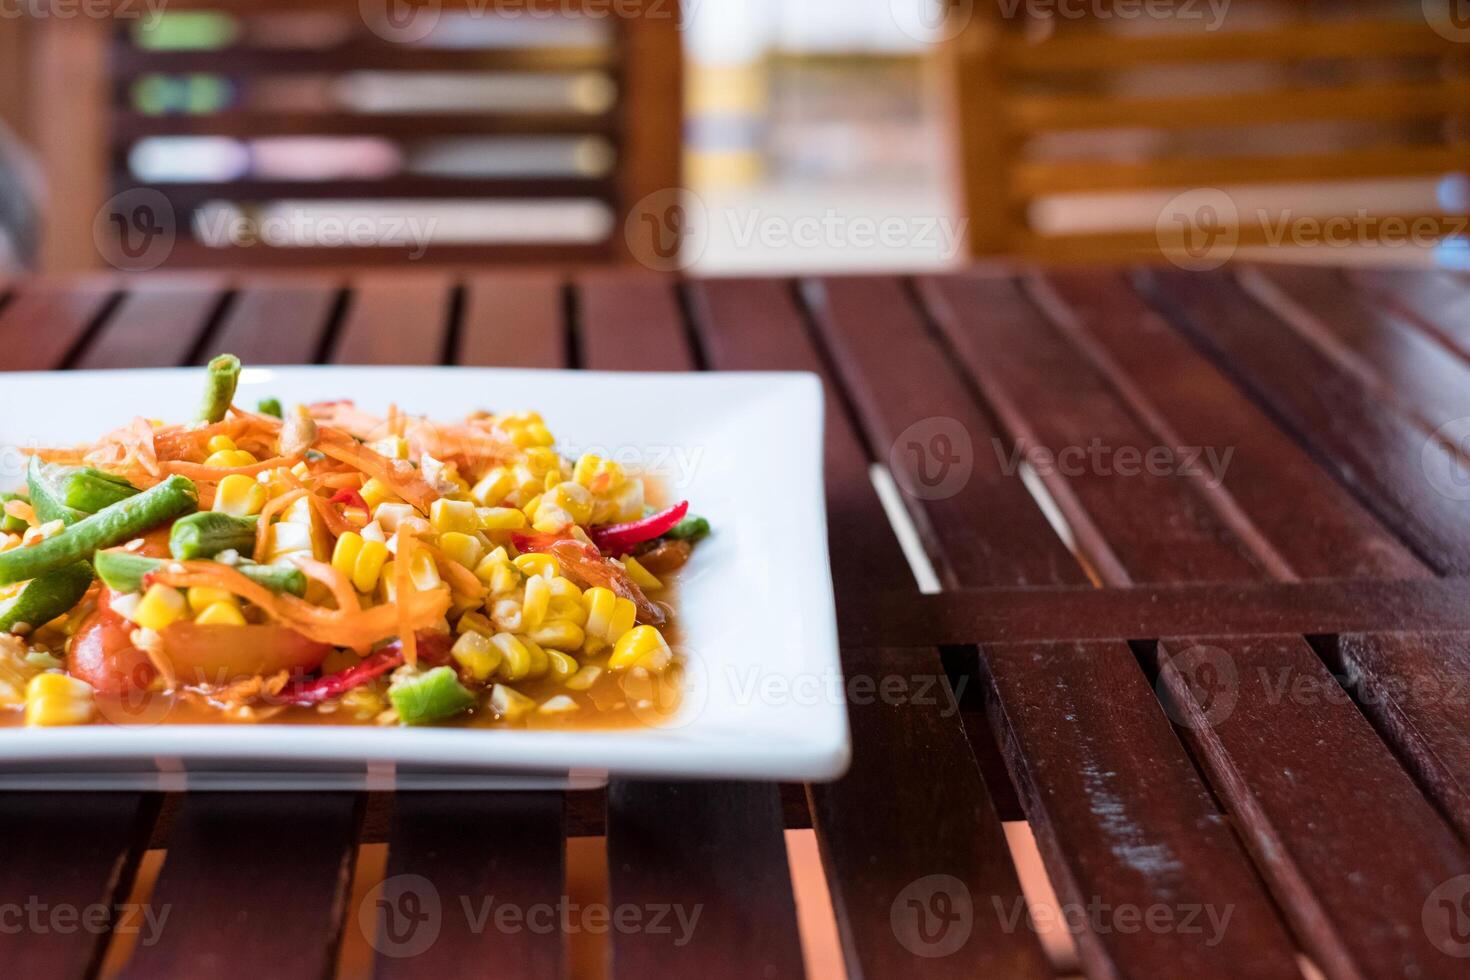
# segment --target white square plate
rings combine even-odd
[[[803,374],[627,374],[446,368],[246,368],[236,402],[245,406],[272,395],[287,403],[349,398],[370,411],[385,412],[390,399],[411,413],[454,419],[476,409],[541,411],[567,456],[594,450],[658,474],[672,499],[685,499],[716,528],[681,575],[677,603],[681,645],[689,665],[680,709],[660,727],[604,730],[531,731],[290,725],[122,726],[0,730],[0,787],[271,787],[596,785],[611,775],[827,781],[845,772],[849,750],[827,547],[823,479],[823,394],[817,378]],[[190,369],[0,375],[0,488],[23,484],[24,448],[89,441],[139,415],[174,420],[190,417],[201,395],[202,371]]]

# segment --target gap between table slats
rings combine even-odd
[[[958,718],[943,709],[944,699],[852,697],[848,705],[854,753],[849,774],[835,783],[810,787],[816,829],[851,977],[870,980],[911,975],[1041,977],[1051,972],[1035,936],[1025,928],[1007,933],[990,903],[1014,910],[1023,900],[999,820]],[[839,600],[862,583],[912,585],[905,562],[868,478],[866,453],[846,415],[845,404],[806,334],[805,324],[788,287],[772,281],[709,281],[689,286],[696,327],[712,368],[731,370],[803,370],[821,373],[827,392],[826,460],[832,559]],[[907,684],[947,684],[936,650],[915,650],[910,661],[895,660],[876,651],[843,650],[847,680],[895,677]],[[923,954],[936,949],[930,910],[949,900],[972,902],[973,931],[949,957],[927,958]]]
[[[1065,661],[1051,662],[1034,646],[982,650],[995,707],[996,727],[1060,900],[1071,907],[1234,907],[1234,926],[1213,947],[1184,932],[1128,934],[1100,922],[1077,936],[1085,970],[1098,975],[1181,973],[1199,976],[1235,976],[1246,961],[1261,975],[1294,975],[1293,951],[1276,913],[1154,698],[1127,714],[1109,707],[1117,699],[1150,692],[1127,646],[1113,642],[1081,672],[1064,673]],[[909,293],[898,280],[831,280],[811,292],[821,301],[818,320],[851,389],[868,389],[863,421],[880,447],[922,419],[949,418],[971,440],[974,473],[945,500],[914,500],[934,522],[942,547],[935,553],[950,579],[964,586],[1086,581],[1077,562],[1048,525],[1018,541],[1013,528],[1043,522],[1039,510],[1016,474],[1006,475],[1001,462],[1009,449],[951,368],[951,356],[930,337]],[[1044,697],[1076,704],[1077,710],[1037,713],[1028,708]],[[989,553],[987,564],[957,566],[948,557]],[[1050,781],[1066,777],[1071,796]]]
[[[763,783],[670,783],[618,780],[609,785],[607,835],[612,906],[671,903],[690,914],[700,908],[700,921],[682,947],[668,934],[614,932],[611,938],[612,976],[636,978],[663,974],[711,977],[800,978],[804,973],[777,786]],[[673,281],[663,277],[586,275],[577,282],[577,335],[583,369],[691,371],[698,367],[686,336]]]
[[[1261,640],[1223,638],[1164,640],[1149,650],[1177,712],[1185,712],[1184,732],[1204,761],[1218,792],[1227,800],[1271,886],[1306,946],[1331,977],[1416,970],[1426,976],[1449,975],[1452,965],[1423,932],[1383,926],[1418,919],[1433,887],[1470,869],[1470,857],[1350,701],[1341,697],[1312,704],[1273,695],[1269,680],[1273,670],[1327,693],[1338,688],[1335,680],[1300,636]],[[948,279],[935,283],[939,321],[965,368],[978,380],[1013,436],[1025,431],[1052,450],[1098,438],[1110,446],[1149,446],[1152,437],[1126,412],[1108,384],[1009,281]],[[1177,472],[1128,475],[1100,467],[1081,474],[1053,474],[1047,482],[1065,482],[1071,494],[1058,496],[1069,523],[1086,526],[1117,558],[1121,570],[1108,582],[1260,579],[1247,544],[1218,526],[1195,477]],[[1368,862],[1358,842],[1381,833],[1404,844]],[[1228,676],[1229,708],[1207,713],[1226,695],[1204,683],[1201,662]],[[1351,760],[1351,776],[1340,763]]]
[[[69,358],[78,353],[120,298],[116,282],[107,276],[70,281],[34,280],[17,285],[0,313],[0,349],[5,371],[43,371],[66,366]]]

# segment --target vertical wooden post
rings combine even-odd
[[[961,196],[969,222],[968,239],[972,256],[1003,254],[1017,249],[1015,203],[1009,194],[1008,178],[1014,142],[1004,118],[1005,78],[1002,43],[1004,26],[989,17],[986,4],[951,2],[948,16],[966,19],[964,24],[952,22],[948,33],[955,34],[943,47],[951,135],[959,164]]]
[[[682,123],[684,112],[682,37],[679,4],[670,0],[645,0],[634,5],[620,20],[621,48],[622,113],[621,164],[619,169],[617,223],[614,233],[615,250],[624,259],[635,258],[624,233],[624,224],[635,205],[653,193],[680,191],[683,181]]]
[[[107,198],[108,178],[107,125],[110,94],[107,76],[108,47],[115,22],[110,18],[82,16],[67,18],[41,18],[30,23],[28,35],[32,42],[29,82],[31,141],[37,152],[46,184],[39,270],[51,274],[93,269],[101,265],[101,258],[93,241],[93,221]]]

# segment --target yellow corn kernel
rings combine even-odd
[[[640,626],[626,632],[616,643],[608,664],[609,670],[620,671],[636,666],[641,666],[653,672],[661,671],[672,661],[672,653],[662,635],[653,626]]]
[[[547,497],[543,497],[537,508],[532,525],[533,530],[546,534],[559,534],[575,523],[572,515],[566,510]]]
[[[499,506],[517,486],[511,472],[503,467],[495,467],[473,486],[469,495],[481,506],[494,508]]]
[[[25,721],[28,726],[40,727],[85,724],[92,720],[95,708],[92,687],[85,682],[62,673],[41,673],[30,679],[26,687],[26,702]]]
[[[616,508],[613,519],[618,522],[624,522],[636,520],[642,516],[645,504],[644,490],[642,481],[638,479],[630,479],[620,489],[613,493],[611,498]]]
[[[186,618],[189,611],[185,596],[175,588],[159,584],[155,584],[149,588],[132,611],[129,617],[134,623],[145,628],[160,631],[172,624]]]
[[[579,597],[575,598],[568,596],[556,596],[553,591],[553,597],[549,605],[545,620],[565,621],[582,628],[587,623],[588,614]]]
[[[582,590],[570,580],[558,574],[554,574],[548,578],[552,599],[566,599],[580,604]]]
[[[215,511],[238,517],[244,517],[258,514],[264,506],[268,496],[265,488],[255,478],[242,474],[232,474],[225,477],[219,482],[212,508]]]
[[[553,556],[541,553],[527,553],[517,556],[513,561],[514,566],[527,576],[537,576],[549,579],[557,576],[560,572],[559,564]]]
[[[498,669],[499,676],[509,681],[516,681],[528,676],[532,669],[532,656],[530,650],[516,637],[508,633],[501,632],[490,638],[490,642],[501,654],[502,659]]]
[[[505,596],[516,590],[520,582],[520,574],[505,556],[505,550],[497,549],[481,561],[475,568],[475,574],[494,596]]]
[[[479,529],[480,525],[474,504],[469,501],[460,501],[442,498],[432,504],[430,510],[430,523],[435,530],[442,533],[452,532],[471,533]]]
[[[361,486],[360,493],[370,511],[376,510],[379,505],[386,503],[397,503],[399,499],[386,484],[375,478],[370,478]]]
[[[233,602],[217,602],[208,606],[196,615],[195,622],[201,625],[221,625],[242,626],[246,625],[246,620],[238,605]]]
[[[378,588],[382,600],[390,603],[396,601],[396,561],[389,561],[382,567]]]
[[[468,674],[478,681],[487,681],[501,663],[502,655],[501,650],[492,643],[490,638],[478,632],[471,631],[464,633],[457,639],[450,652],[452,656]]]
[[[614,643],[635,626],[637,614],[637,606],[632,600],[620,597],[616,601],[615,609],[611,617],[606,638],[609,643]]]
[[[372,592],[384,570],[389,556],[389,550],[384,542],[365,538],[361,551],[357,557],[354,570],[352,574],[354,588],[363,593]]]
[[[574,713],[581,710],[581,706],[571,697],[564,695],[555,695],[540,705],[537,709],[538,714],[553,715],[564,715]]]
[[[536,702],[506,685],[496,684],[492,690],[489,702],[490,708],[498,719],[513,723],[519,721],[536,708]]]
[[[511,598],[496,599],[490,609],[490,618],[492,622],[500,631],[513,632],[519,629],[521,625],[521,604],[518,600]]]
[[[213,436],[207,441],[206,446],[209,453],[232,451],[238,448],[236,443],[229,437],[221,434]]]
[[[563,684],[576,674],[580,667],[576,659],[566,653],[559,650],[547,649],[547,653],[549,665],[549,676],[558,682]]]
[[[536,516],[543,499],[543,494],[537,494],[525,502],[521,508],[528,520],[534,520]]]
[[[472,631],[488,637],[493,635],[495,631],[488,617],[478,612],[471,611],[464,614],[456,625],[456,632],[461,634]]]
[[[562,651],[574,651],[580,649],[585,641],[585,634],[582,628],[575,623],[565,620],[547,621],[536,627],[528,627],[530,637],[537,643],[545,647]]]
[[[531,678],[538,678],[543,676],[548,672],[550,665],[549,655],[543,648],[528,636],[518,634],[517,638],[527,650],[530,656],[530,668],[527,676]]]
[[[409,446],[407,440],[401,436],[391,436],[368,444],[369,449],[390,459],[399,460],[405,460],[409,458]]]
[[[205,460],[205,466],[221,468],[233,468],[250,466],[259,461],[249,452],[238,450],[225,450],[211,453]]]
[[[232,603],[236,602],[233,594],[223,589],[197,586],[187,589],[186,595],[189,607],[195,613],[201,612],[209,606],[219,602]]]
[[[595,666],[584,666],[563,683],[566,688],[576,691],[588,691],[603,672],[602,668]]]
[[[350,712],[355,719],[362,721],[366,721],[377,717],[386,707],[383,698],[371,687],[360,687],[344,693],[340,702],[343,708]]]
[[[595,652],[609,642],[607,635],[612,618],[616,609],[617,597],[611,590],[599,585],[586,590],[583,594],[583,605],[587,612],[585,630],[589,652]]]
[[[533,630],[540,626],[544,620],[551,598],[548,580],[538,574],[526,578],[522,612],[522,623],[524,630]]]
[[[388,533],[396,533],[401,523],[406,520],[412,520],[418,516],[418,512],[411,504],[390,502],[377,505],[373,511],[374,520]]]
[[[525,513],[516,508],[502,507],[481,507],[476,510],[479,529],[487,531],[520,530],[528,526],[528,520]]]
[[[561,509],[570,515],[573,523],[584,525],[590,521],[594,503],[592,493],[580,484],[571,482],[557,484],[548,494],[548,498]]]
[[[471,570],[476,568],[484,552],[484,547],[476,537],[460,532],[452,531],[439,534],[437,541],[437,545],[447,558]]]
[[[645,569],[635,558],[630,555],[622,559],[629,576],[638,586],[646,592],[657,591],[663,589],[663,583],[656,577]]]
[[[410,577],[417,591],[428,591],[437,587],[443,583],[433,558],[427,551],[418,550],[413,553],[410,569]]]
[[[354,532],[345,532],[336,540],[330,562],[334,569],[346,576],[351,577],[355,574],[358,560],[362,552],[365,541],[361,535]]]

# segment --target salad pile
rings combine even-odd
[[[250,412],[233,404],[241,363],[228,354],[211,360],[199,418],[183,425],[138,418],[87,446],[30,450],[26,492],[0,497],[0,708],[33,725],[83,724],[114,716],[105,707],[121,699],[160,696],[185,702],[220,721],[300,720],[303,711],[339,723],[407,725],[480,721],[506,725],[555,723],[635,698],[677,661],[668,639],[673,607],[657,599],[710,526],[683,502],[660,510],[648,506],[646,481],[612,460],[589,454],[565,460],[538,413],[476,414],[451,424],[391,411],[381,418],[340,400],[290,408],[269,399]]]

